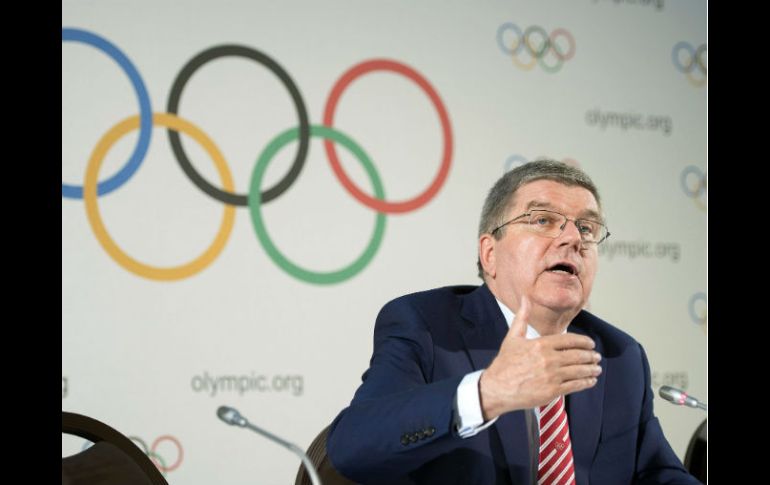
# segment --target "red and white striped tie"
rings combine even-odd
[[[547,405],[539,408],[539,417],[540,439],[538,474],[537,473],[538,485],[570,484],[575,482],[575,475],[569,428],[564,397],[560,396]]]

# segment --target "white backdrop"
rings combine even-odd
[[[543,0],[427,1],[63,1],[62,13],[62,409],[95,417],[143,443],[173,483],[293,483],[299,462],[292,454],[250,432],[226,426],[214,416],[219,404],[232,404],[257,424],[305,448],[350,400],[370,359],[373,322],[383,303],[401,294],[451,284],[476,284],[476,229],[483,199],[494,181],[513,165],[545,155],[580,165],[599,186],[612,236],[604,246],[589,310],[635,336],[646,348],[654,374],[654,387],[672,383],[707,401],[706,83],[706,4],[700,1]],[[448,176],[435,197],[410,212],[386,215],[384,235],[370,262],[344,281],[323,285],[300,280],[274,263],[256,234],[248,206],[230,206],[203,192],[180,168],[165,127],[156,121],[137,171],[129,177],[120,176],[140,137],[135,128],[106,147],[102,168],[93,150],[119,121],[144,112],[126,70],[135,69],[152,113],[166,113],[173,83],[185,65],[204,50],[235,44],[264,54],[289,74],[304,101],[310,125],[322,125],[331,88],[346,71],[368,60],[385,59],[412,69],[434,89],[449,116],[452,147]],[[369,154],[389,201],[406,201],[425,191],[439,171],[445,141],[437,111],[424,90],[406,76],[378,69],[354,79],[338,100],[333,125]],[[183,89],[178,114],[218,146],[238,194],[248,194],[255,163],[273,138],[299,124],[295,104],[279,78],[262,63],[230,55],[199,66]],[[331,271],[350,265],[371,241],[377,213],[351,196],[331,170],[321,137],[313,137],[300,176],[284,193],[261,208],[265,228],[281,254],[298,265],[314,271]],[[675,407],[656,398],[656,412],[676,453],[683,458],[689,438],[705,416],[699,411]],[[114,254],[122,253],[150,267],[179,267],[201,256],[215,239],[227,206],[233,215],[232,232],[192,275],[160,281],[149,271],[131,269]],[[88,199],[103,222],[105,233],[94,229],[79,191],[89,169],[102,182],[118,174],[114,191]],[[183,146],[195,170],[215,187],[224,187],[212,159],[193,137],[183,135]],[[265,190],[283,178],[292,164],[298,142],[292,141],[276,154],[260,187]],[[369,177],[352,155],[337,145],[344,169],[364,192],[373,194]],[[515,36],[516,29],[528,33],[530,49],[542,44],[542,32],[552,35],[554,45],[538,63]],[[81,450],[83,440],[62,436],[63,454]],[[109,251],[101,244],[109,238],[115,243]]]

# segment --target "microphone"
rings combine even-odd
[[[665,385],[660,387],[659,391],[659,395],[666,400],[677,405],[683,405],[694,408],[700,408],[707,411],[707,405],[695,398],[688,395],[688,394],[681,390],[670,386]]]
[[[303,450],[295,445],[280,438],[265,430],[259,428],[252,424],[235,409],[227,406],[220,406],[217,411],[218,417],[223,421],[228,424],[241,427],[248,428],[277,443],[285,447],[299,456],[307,470],[313,485],[322,485],[314,466]]]

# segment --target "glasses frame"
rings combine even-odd
[[[572,221],[578,229],[578,231],[581,235],[581,242],[584,244],[593,244],[598,245],[605,241],[611,234],[607,225],[601,222],[590,219],[580,218],[570,218],[560,212],[544,209],[530,209],[529,211],[524,213],[505,222],[493,229],[489,234],[493,235],[499,230],[507,225],[512,223],[524,217],[530,217],[533,211],[546,212],[556,214],[564,218],[565,222],[560,227],[560,232],[554,236],[549,236],[533,231],[528,231],[541,236],[554,239],[558,238],[563,232],[568,222]],[[583,240],[578,221],[583,221],[601,225],[606,232],[606,235],[598,241],[587,241]]]

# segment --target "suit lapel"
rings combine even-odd
[[[586,331],[583,327],[585,320],[589,318],[585,311],[581,312],[569,326],[568,331],[592,337],[596,345],[595,350],[601,354],[603,358],[600,364],[602,368],[602,373],[599,377],[596,385],[590,389],[571,394],[567,398],[567,408],[569,420],[570,435],[572,444],[577,483],[588,483],[590,467],[598,445],[602,420],[605,383],[605,375],[607,371],[602,341]]]
[[[461,333],[474,368],[476,370],[487,368],[497,354],[501,343],[508,330],[505,320],[494,297],[484,284],[465,297],[462,302],[461,314],[466,321]]]
[[[482,285],[463,299],[461,314],[466,321],[461,331],[474,371],[487,368],[498,352],[501,343],[508,331],[508,327],[494,297],[486,286]],[[498,434],[505,456],[512,483],[529,483],[531,479],[529,442],[524,410],[503,414],[492,427]]]

